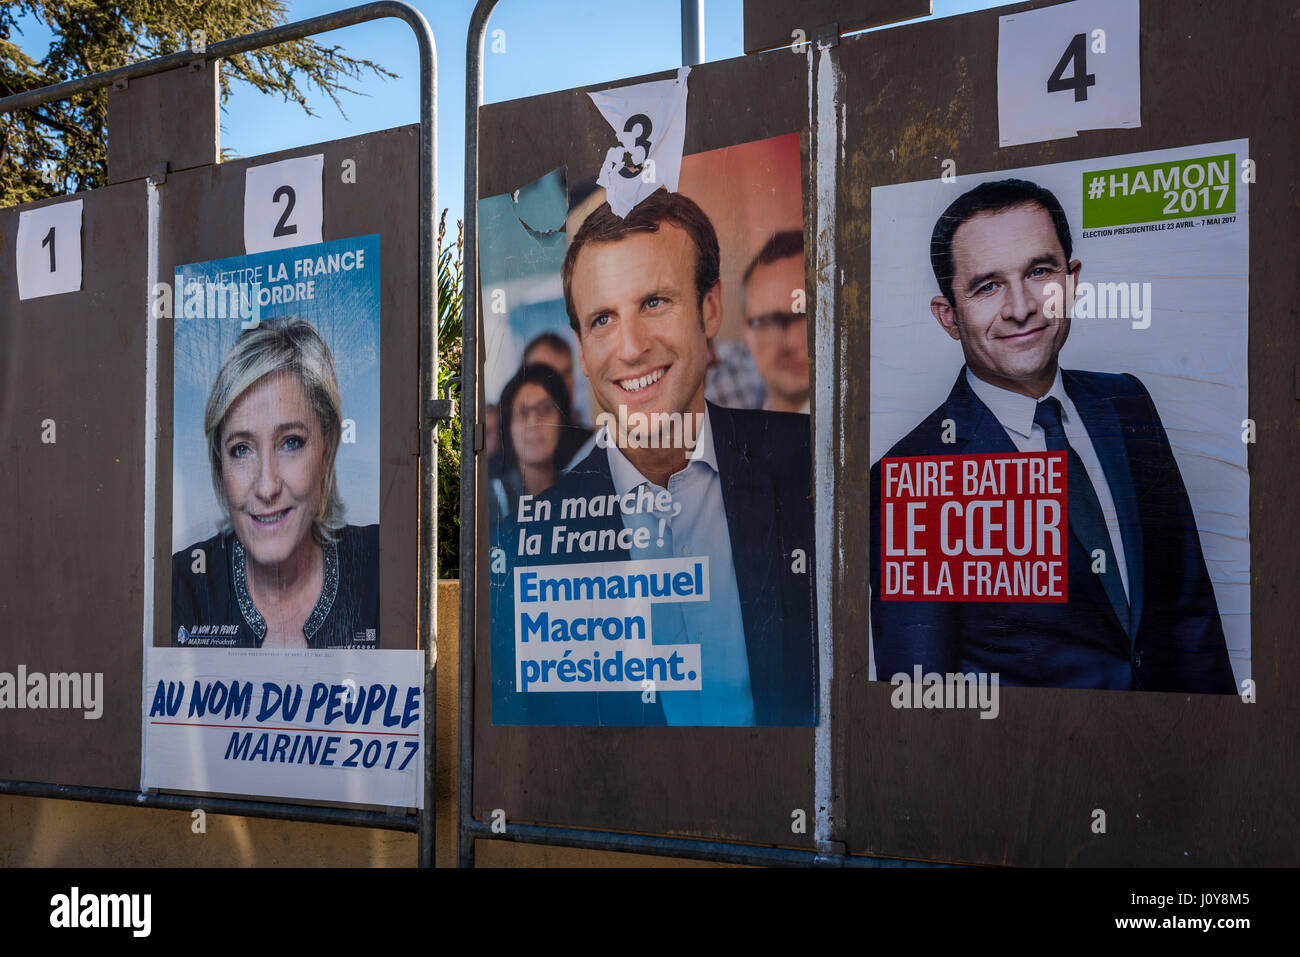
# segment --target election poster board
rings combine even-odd
[[[148,255],[146,210],[134,183],[78,193],[81,289],[27,300],[20,298],[17,269],[19,227],[25,213],[69,204],[68,196],[0,210],[0,392],[0,466],[5,504],[0,509],[0,659],[0,779],[132,790],[139,780],[140,620],[145,603],[137,577],[144,536],[138,513],[147,489],[141,462],[146,424],[143,389],[123,388],[145,378],[146,328],[139,320]],[[48,227],[30,242],[49,262]],[[66,267],[56,250],[55,273]]]
[[[830,687],[815,728],[766,729],[518,726],[501,722],[497,688],[515,688],[517,671],[495,666],[504,643],[483,625],[514,578],[513,554],[481,527],[475,620],[473,817],[753,841],[864,855],[997,865],[1287,862],[1294,774],[1276,762],[1276,735],[1293,734],[1299,712],[1284,683],[1299,665],[1290,633],[1296,602],[1285,581],[1295,521],[1287,505],[1296,450],[1293,416],[1296,274],[1292,264],[1295,155],[1268,99],[1242,95],[1258,62],[1290,63],[1272,6],[1259,1],[1188,12],[1174,0],[1142,0],[1139,19],[1106,38],[1114,55],[1087,46],[1088,93],[1139,103],[1141,124],[1073,125],[1065,137],[1003,145],[999,128],[999,21],[1055,5],[1038,1],[852,36],[803,56],[788,50],[692,69],[683,162],[699,152],[803,128],[804,221],[818,240],[805,261],[815,350],[818,543],[835,560],[818,570],[822,676]],[[1058,591],[1034,602],[1006,602],[1017,568],[979,553],[962,557],[988,563],[987,587],[976,573],[958,601],[873,598],[886,546],[872,502],[872,469],[947,400],[967,359],[930,309],[939,288],[929,258],[934,225],[951,203],[974,186],[1019,177],[1054,192],[1071,233],[1071,330],[1059,362],[1126,415],[1088,456],[1062,401],[1058,437],[1038,448],[971,451],[975,490],[1049,528],[1017,587]],[[549,176],[573,193],[607,153],[609,130],[579,89],[480,109],[480,196],[484,223]],[[1024,657],[1044,674],[956,662],[953,673],[1006,677],[1000,688],[972,683],[963,705],[950,708],[914,665],[877,667],[873,606],[915,611],[924,604],[932,615],[900,635],[914,660],[941,621],[1037,614],[1057,633],[1079,626],[1078,647]],[[1136,513],[1160,556],[1136,555],[1132,502],[1103,502],[1094,485],[1102,543],[1073,562],[1071,456],[1114,472],[1116,435],[1142,471],[1163,473]],[[925,484],[924,459],[949,454],[943,415],[934,425],[938,449],[900,449],[890,458],[922,462],[911,489],[899,482],[896,514],[915,504],[922,529],[900,525],[893,548],[937,534],[919,510],[967,503]],[[487,445],[492,448],[494,355],[507,382],[522,357],[494,351],[513,298],[483,267],[482,308]],[[1043,116],[1066,115],[1075,90],[1053,91],[1052,72],[1080,30],[1045,38],[1055,58],[1043,75],[1020,78],[1050,102]],[[1168,648],[1104,639],[1114,670],[1087,664],[1108,629],[1149,629],[1162,620],[1181,638]],[[560,220],[520,214],[537,257]],[[1185,543],[1178,566],[1205,569],[1184,579],[1160,530],[1176,529]],[[1071,589],[1091,581],[1088,619],[1071,618]],[[973,507],[976,550],[997,546],[978,539],[992,506]],[[486,510],[491,483],[480,458],[478,502]],[[630,162],[640,161],[635,123],[624,142]],[[1142,90],[1100,88],[1132,81],[1136,61]],[[889,680],[900,671],[912,680],[906,696]],[[1173,578],[1195,584],[1188,595],[1170,593]],[[923,571],[914,566],[910,588],[924,590]],[[1084,175],[1106,178],[1095,197]],[[1180,621],[1177,605],[1200,601]]]
[[[480,251],[488,420],[493,724],[737,726],[815,726],[817,717],[810,483],[809,372],[803,212],[799,136],[789,134],[679,157],[675,191],[641,175],[646,170],[668,177],[665,158],[651,147],[627,156],[643,162],[630,195],[611,203],[607,188],[558,169],[514,191],[480,201]],[[602,170],[599,181],[621,186],[618,168]],[[656,122],[644,115],[638,131],[648,137]]]
[[[475,464],[477,510],[473,674],[464,676],[462,699],[473,706],[473,781],[465,816],[488,823],[499,809],[508,821],[754,842],[812,848],[814,724],[773,725],[647,725],[639,715],[616,714],[601,725],[593,722],[596,700],[582,693],[515,691],[514,637],[493,629],[506,584],[513,590],[515,555],[492,552],[501,527],[490,517],[492,453],[501,451],[500,391],[523,362],[523,351],[541,331],[516,327],[515,308],[529,309],[510,277],[523,272],[517,255],[502,261],[489,245],[498,241],[479,229],[477,254],[484,275],[475,284],[480,318],[478,400],[485,441]],[[739,310],[747,262],[772,233],[804,228],[804,274],[784,291],[792,305],[794,286],[804,289],[808,322],[814,317],[818,293],[813,283],[807,59],[785,51],[693,66],[686,78],[687,98],[678,191],[701,207],[718,236],[723,309],[722,326],[712,340],[718,359],[735,371],[731,389],[753,396],[756,367]],[[624,148],[619,178],[655,158],[654,176],[664,183],[662,146],[629,116],[617,128],[602,108],[614,100],[596,95],[680,78],[678,69],[484,106],[479,109],[478,213],[485,227],[491,213],[510,225],[499,204],[518,198],[519,245],[536,262],[553,255],[551,271],[547,328],[572,337],[575,409],[588,402],[583,427],[594,431],[599,407],[576,353],[577,343],[563,303],[563,257],[579,227],[571,223],[601,204],[595,188],[616,144]],[[552,179],[562,169],[567,197],[540,216],[530,185]],[[636,691],[599,693],[603,719],[608,694],[625,694],[623,710],[649,708]],[[722,175],[708,169],[708,158],[731,155],[733,165]],[[747,259],[727,233],[756,237]],[[652,102],[646,115],[653,130],[667,129],[657,108]],[[805,466],[798,494],[808,502],[813,473]],[[559,253],[542,248],[554,230],[564,230]],[[804,809],[805,826],[792,827],[794,809]],[[776,510],[753,509],[758,525]],[[706,400],[716,401],[709,375],[705,372]],[[507,691],[517,701],[502,712],[501,699]],[[707,160],[701,176],[692,171],[697,158]],[[761,101],[762,110],[734,107]],[[809,551],[807,573],[816,574]]]
[[[872,193],[871,437],[873,508],[872,641],[875,676],[909,693],[918,676],[976,673],[983,682],[1042,687],[1237,694],[1251,686],[1249,476],[1243,430],[1248,414],[1249,185],[1239,175],[1251,152],[1248,140],[1236,140],[873,188]]]
[[[833,305],[840,339],[827,367],[834,379],[835,505],[832,704],[830,837],[856,854],[1000,865],[1213,865],[1290,861],[1292,768],[1277,763],[1276,739],[1294,735],[1300,710],[1285,688],[1300,664],[1293,640],[1294,598],[1285,578],[1294,523],[1287,493],[1296,452],[1293,306],[1300,289],[1292,258],[1294,155],[1267,99],[1242,94],[1257,64],[1281,58],[1295,33],[1278,30],[1275,6],[1253,0],[1190,10],[1173,0],[1142,0],[1138,21],[1141,127],[1095,130],[1008,147],[1000,140],[998,51],[1002,19],[1075,4],[1020,4],[845,38],[835,50],[843,115],[834,244],[820,253],[840,278]],[[1102,476],[1115,472],[1115,435],[1134,474],[1164,474],[1136,504],[1144,545],[1141,575],[1130,560],[1134,514],[1107,482],[1091,482],[1105,539],[1078,559],[1066,516],[1061,602],[961,596],[963,568],[987,561],[991,592],[1002,564],[1014,589],[1015,555],[952,555],[953,594],[887,599],[877,589],[886,559],[916,562],[910,589],[925,592],[923,561],[944,560],[941,510],[948,505],[948,546],[967,540],[960,468],[947,497],[917,498],[900,483],[895,515],[916,504],[915,544],[926,556],[892,555],[870,478],[883,459],[1008,458],[1006,481],[995,468],[983,499],[1002,506],[974,508],[974,547],[983,550],[983,519],[1002,524],[1009,500],[1023,519],[1014,461],[1040,455],[1036,444],[1022,449],[972,385],[1008,444],[979,448],[994,433],[944,409],[969,364],[960,335],[953,339],[931,308],[941,291],[930,256],[936,223],[967,191],[1015,178],[1050,190],[1061,204],[1079,266],[1059,365],[1117,410],[1119,429],[1085,428]],[[1070,455],[1085,459],[1063,402],[1060,427],[1069,448],[1049,448],[1036,406],[1019,422],[1050,461],[1065,452],[1065,509],[1075,514]],[[1088,98],[1119,78],[1110,57],[1134,45],[1108,29],[1106,54],[1087,46]],[[1053,63],[1043,75],[1023,77],[1058,104],[1042,116],[1070,114],[1074,91],[1049,92]],[[1142,598],[1132,639],[1119,621],[1135,582]],[[1045,38],[1058,57],[1081,28]],[[1088,616],[1071,614],[1079,587],[1089,588]],[[892,547],[906,551],[908,526],[898,525]],[[1119,525],[1116,545],[1105,514],[1113,508]],[[1033,491],[1035,509],[1060,493]],[[1024,302],[1012,306],[1007,322],[1028,315]],[[1275,179],[1260,170],[1285,156]],[[979,351],[991,356],[1001,347],[990,338]],[[975,288],[1002,290],[995,275]],[[1043,224],[1010,234],[1017,243]]]
[[[9,360],[0,430],[11,507],[0,512],[0,600],[8,625],[0,674],[0,776],[9,781],[134,792],[139,788],[416,807],[423,754],[409,757],[404,741],[421,727],[423,711],[418,592],[420,559],[418,511],[421,360],[418,303],[419,127],[413,125],[267,155],[177,170],[144,189],[143,175],[96,190],[0,210],[0,350]],[[227,318],[202,342],[175,281],[258,267],[264,287],[260,317],[303,315],[329,342],[349,435],[341,435],[335,469],[345,524],[385,529],[361,588],[373,620],[327,648],[289,651],[222,647],[238,618],[186,614],[187,643],[178,643],[172,615],[172,556],[217,535],[219,515],[202,417],[219,366],[251,315],[224,289]],[[321,157],[322,246],[313,252],[290,250],[271,258],[241,258],[247,171],[299,156]],[[24,266],[80,273],[80,288],[23,299],[17,273],[19,232]],[[251,735],[235,743],[243,768],[222,762],[232,731]],[[129,122],[112,136],[119,145],[141,141]],[[278,211],[294,227],[306,213],[302,195],[290,216]],[[280,734],[304,742],[277,752]],[[161,678],[164,702],[149,724]],[[257,715],[287,690],[274,715]],[[185,574],[198,576],[188,550]],[[178,727],[173,721],[222,727]],[[79,224],[61,218],[79,210]]]
[[[383,650],[379,573],[381,237],[374,234],[194,264],[175,268],[172,481],[171,648],[149,648],[146,682],[144,786],[415,807],[422,801],[421,724],[423,666],[420,652]]]

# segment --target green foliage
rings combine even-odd
[[[286,0],[0,0],[0,96],[20,92],[277,26],[287,22]],[[107,90],[97,92],[0,117],[0,206],[100,187],[107,182]],[[308,39],[274,46],[221,61],[221,96],[226,103],[233,80],[245,82],[262,92],[277,94],[312,114],[305,97],[309,90],[324,92],[341,111],[338,93],[355,92],[343,82],[367,74],[395,76],[374,62],[345,56],[339,48]],[[21,50],[16,42],[20,19],[30,17],[48,26],[55,36],[47,53],[38,61]]]
[[[439,222],[438,241],[438,343],[439,356],[437,374],[438,395],[460,400],[460,378],[462,369],[463,275],[463,222],[457,221],[457,236],[454,243],[446,242],[446,209]],[[455,578],[459,575],[461,428],[458,415],[439,428],[437,452],[437,550],[438,574],[440,578]]]

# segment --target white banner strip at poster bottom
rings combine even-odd
[[[144,697],[145,731],[142,789],[152,788],[418,808],[423,807],[423,653],[415,650],[270,651],[241,649],[150,648]]]

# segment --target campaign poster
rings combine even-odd
[[[384,648],[380,609],[380,236],[370,235],[183,266],[175,271],[170,647],[147,649],[143,786],[403,806],[420,805],[423,654]]]
[[[488,487],[492,721],[502,725],[812,726],[817,723],[808,347],[801,158],[797,133],[682,157],[672,190],[667,173],[656,187],[653,144],[622,165],[615,147],[599,179],[577,180],[565,168],[480,203],[481,298],[484,317]],[[605,186],[623,176],[642,177],[611,204]],[[638,144],[658,122],[641,115]]]
[[[871,639],[875,680],[945,684],[956,674],[1016,686],[1248,695],[1251,689],[1248,443],[1255,441],[1247,407],[1249,148],[1238,140],[874,188],[871,197]]]
[[[176,271],[172,548],[172,642],[174,647],[317,648],[379,648],[380,240],[373,235],[180,267]]]

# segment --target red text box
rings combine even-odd
[[[881,599],[889,601],[992,601],[1065,603],[1068,599],[1067,455],[1066,451],[901,457],[881,459]]]

